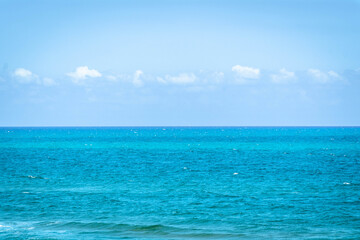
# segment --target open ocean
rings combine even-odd
[[[360,239],[360,128],[294,127],[149,127],[72,128],[0,128],[0,239]]]

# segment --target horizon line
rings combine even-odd
[[[204,126],[198,125],[111,125],[107,126],[97,125],[46,125],[42,126],[38,125],[32,125],[34,126],[28,125],[29,126],[23,125],[25,126],[0,126],[0,128],[129,128],[133,127],[148,128],[154,128],[158,127],[159,128],[163,127],[174,128],[204,128],[208,127],[212,128],[221,128],[219,127],[228,128],[252,128],[265,127],[263,128],[270,127],[268,128],[275,127],[302,127],[306,128],[321,127],[360,127],[360,125],[202,125]]]

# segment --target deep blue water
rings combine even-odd
[[[360,239],[360,128],[168,128],[148,128],[130,127],[126,128],[0,128],[0,239]]]

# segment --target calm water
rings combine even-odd
[[[0,239],[257,239],[261,238],[284,239],[360,239],[360,128],[137,128],[0,128]]]

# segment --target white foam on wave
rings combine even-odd
[[[350,185],[350,183],[349,182],[345,182],[342,184],[346,185]]]
[[[236,175],[240,174],[236,172],[234,173],[232,174],[234,175]]]
[[[49,179],[41,176],[37,176],[29,175],[26,177],[33,179]]]

